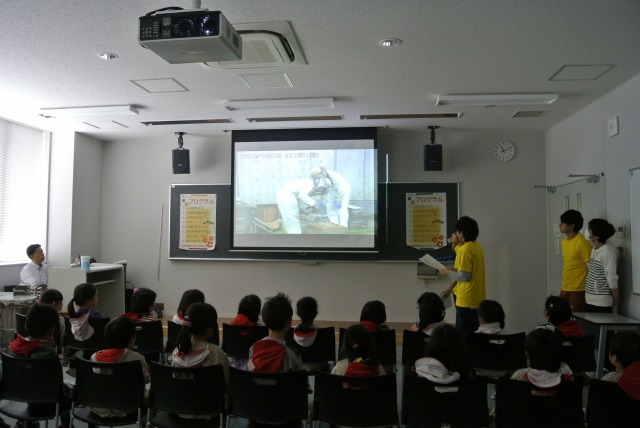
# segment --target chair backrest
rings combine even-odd
[[[228,414],[262,422],[281,422],[307,420],[308,411],[307,372],[299,371],[271,374],[250,372],[230,367],[229,372],[228,403]]]
[[[335,327],[332,326],[316,329],[316,336],[312,345],[308,347],[300,346],[294,339],[294,328],[290,328],[285,337],[286,343],[293,348],[298,351],[302,359],[303,363],[327,363],[331,361],[336,361]]]
[[[594,346],[594,335],[586,335],[588,336],[568,337],[563,337],[563,345],[561,349],[562,357],[562,361],[566,363],[574,373],[583,373],[596,370],[596,366]]]
[[[163,335],[162,320],[155,320],[157,321],[141,322],[135,322],[136,332],[136,340],[132,350],[142,354],[159,354],[163,352]]]
[[[237,326],[223,323],[222,349],[228,357],[232,357],[242,359],[248,359],[249,351],[250,347],[257,341],[267,336],[268,334],[268,328],[265,326],[254,326],[250,327],[242,326]]]
[[[28,334],[26,330],[26,314],[22,314],[18,312],[15,313],[16,328],[16,332],[20,335],[24,337],[26,337]]]
[[[381,365],[386,366],[396,365],[396,334],[395,330],[380,330],[372,333],[373,338],[376,351],[376,358],[380,363]],[[342,354],[342,346],[346,329],[341,327],[339,331],[339,359],[346,358],[346,356]]]
[[[87,340],[81,341],[76,340],[71,330],[71,325],[68,318],[65,316],[65,324],[64,347],[68,348],[72,350],[95,351],[93,352],[108,348],[104,336],[104,329],[110,320],[109,318],[93,319],[89,319],[89,323],[94,330],[94,334]]]
[[[161,410],[171,413],[202,415],[200,414],[222,413],[224,409],[224,401],[226,385],[222,365],[199,367],[183,368],[164,365],[152,361],[150,366],[151,372],[151,382],[149,394],[149,408]]]
[[[93,407],[108,408],[137,408],[142,407],[144,391],[144,379],[140,361],[105,363],[88,361],[80,358],[76,358],[76,381],[74,391],[74,403]]]
[[[510,379],[498,379],[496,395],[496,428],[504,427],[535,428],[543,427],[584,428],[582,405],[582,383],[574,381],[562,383],[556,387],[543,389],[534,386],[527,382]]]
[[[494,370],[515,370],[527,367],[526,355],[524,347],[525,333],[521,333],[496,335],[498,334],[469,334],[467,345],[473,369]]]
[[[402,424],[406,426],[440,427],[442,423],[457,426],[488,426],[487,381],[483,378],[478,378],[461,381],[446,385],[437,384],[423,378],[418,377],[415,373],[405,373],[403,379],[402,408]]]
[[[2,352],[1,356],[3,377],[1,381],[2,398],[7,400],[25,402],[33,404],[38,403],[54,403],[59,401],[63,383],[63,377],[60,359],[56,356],[49,358],[34,359],[14,356]]]
[[[333,425],[348,426],[364,426],[397,425],[398,421],[397,412],[397,390],[395,373],[374,377],[346,377],[318,371],[315,378],[312,420],[317,421],[327,422]]]
[[[612,427],[621,428],[630,428],[638,426],[638,419],[640,416],[640,402],[631,398],[614,382],[603,381],[594,379],[590,382],[587,403],[586,419],[588,428],[608,428]]]
[[[416,361],[423,356],[428,338],[423,332],[419,331],[416,332],[408,330],[403,330],[402,355],[402,366],[414,366]]]

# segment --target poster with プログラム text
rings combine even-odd
[[[447,243],[446,204],[446,193],[406,193],[406,245],[418,249],[438,249],[443,247]]]
[[[211,250],[215,249],[216,243],[216,194],[180,194],[180,235],[179,248],[185,250]]]

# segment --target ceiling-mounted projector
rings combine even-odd
[[[199,10],[164,13],[139,18],[139,41],[142,46],[151,50],[171,64],[240,60],[242,56],[242,38],[220,11]]]

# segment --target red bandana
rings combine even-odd
[[[22,336],[18,334],[15,340],[12,341],[10,345],[10,350],[13,354],[23,356],[29,356],[31,352],[40,347],[40,340],[28,340]]]

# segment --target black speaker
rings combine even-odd
[[[185,149],[175,149],[172,151],[173,169],[173,174],[190,174],[190,165],[189,150]]]
[[[424,146],[424,171],[442,171],[442,145],[438,144],[429,144]]]

